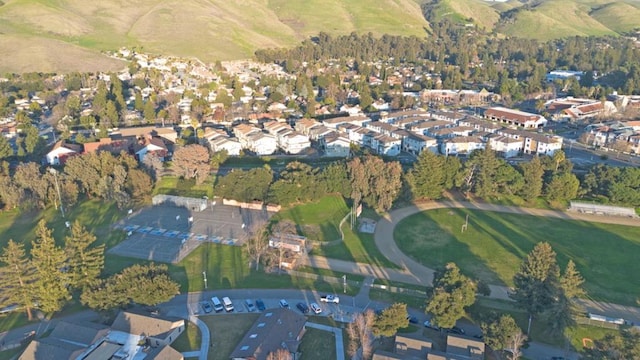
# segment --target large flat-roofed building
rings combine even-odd
[[[486,110],[484,113],[485,118],[505,124],[509,125],[513,125],[529,129],[536,128],[541,128],[547,124],[547,119],[540,115],[507,108],[501,107],[494,107]]]

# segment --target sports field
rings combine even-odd
[[[518,269],[521,261],[537,242],[548,241],[558,255],[558,261],[563,270],[569,259],[573,260],[586,280],[585,287],[590,297],[597,300],[634,305],[640,290],[640,284],[634,274],[640,273],[640,262],[636,260],[640,252],[640,227],[632,227],[521,215],[460,209],[439,209],[419,213],[402,220],[394,230],[394,238],[402,251],[428,267],[438,268],[449,262],[454,262],[468,275],[495,284],[511,286],[513,276]],[[469,217],[468,229],[462,233],[461,228],[468,213]]]

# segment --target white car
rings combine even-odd
[[[310,304],[311,311],[312,310],[315,314],[319,314],[322,313],[322,309],[321,308],[317,303],[314,302]]]
[[[327,295],[321,297],[321,302],[323,302],[339,304],[339,297],[335,295]]]

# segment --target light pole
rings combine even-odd
[[[346,286],[347,284],[346,279],[346,275],[347,274],[343,275],[343,293],[347,294],[346,293]]]
[[[204,288],[207,289],[207,280],[206,271],[203,271],[202,274],[203,274],[204,282]]]
[[[57,176],[58,172],[57,170],[53,168],[49,168],[48,171],[54,176],[54,180],[60,206],[61,213],[63,218],[65,218],[65,215],[61,198],[61,195]]]

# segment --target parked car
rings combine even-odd
[[[252,301],[253,300],[247,299],[245,301],[245,306],[248,312],[254,312],[256,309]]]
[[[317,303],[314,302],[310,304],[311,309],[315,314],[319,314],[322,313],[322,309],[321,308]]]
[[[307,314],[309,312],[309,308],[305,303],[299,302],[296,306],[303,314]]]
[[[323,302],[339,304],[339,297],[335,295],[327,295],[321,297],[321,302]]]
[[[260,311],[264,311],[266,308],[264,303],[261,299],[257,299],[255,303],[258,310]]]
[[[212,301],[215,312],[220,312],[224,310],[223,304],[222,303],[218,297],[212,297],[211,301]]]
[[[407,318],[409,321],[409,323],[414,324],[418,324],[419,322],[418,318],[414,316],[408,315]]]
[[[289,306],[289,305],[287,301],[283,299],[282,298],[279,302],[280,307],[283,308],[287,308],[288,310]]]
[[[213,310],[213,308],[211,304],[207,301],[203,301],[201,304],[201,306],[204,312],[207,313],[211,313]]]
[[[424,326],[431,329],[436,330],[440,330],[440,328],[432,323],[431,320],[427,320],[424,322]]]
[[[453,328],[449,329],[447,329],[447,332],[454,334],[463,335],[465,334],[465,330],[459,327],[455,326]]]

